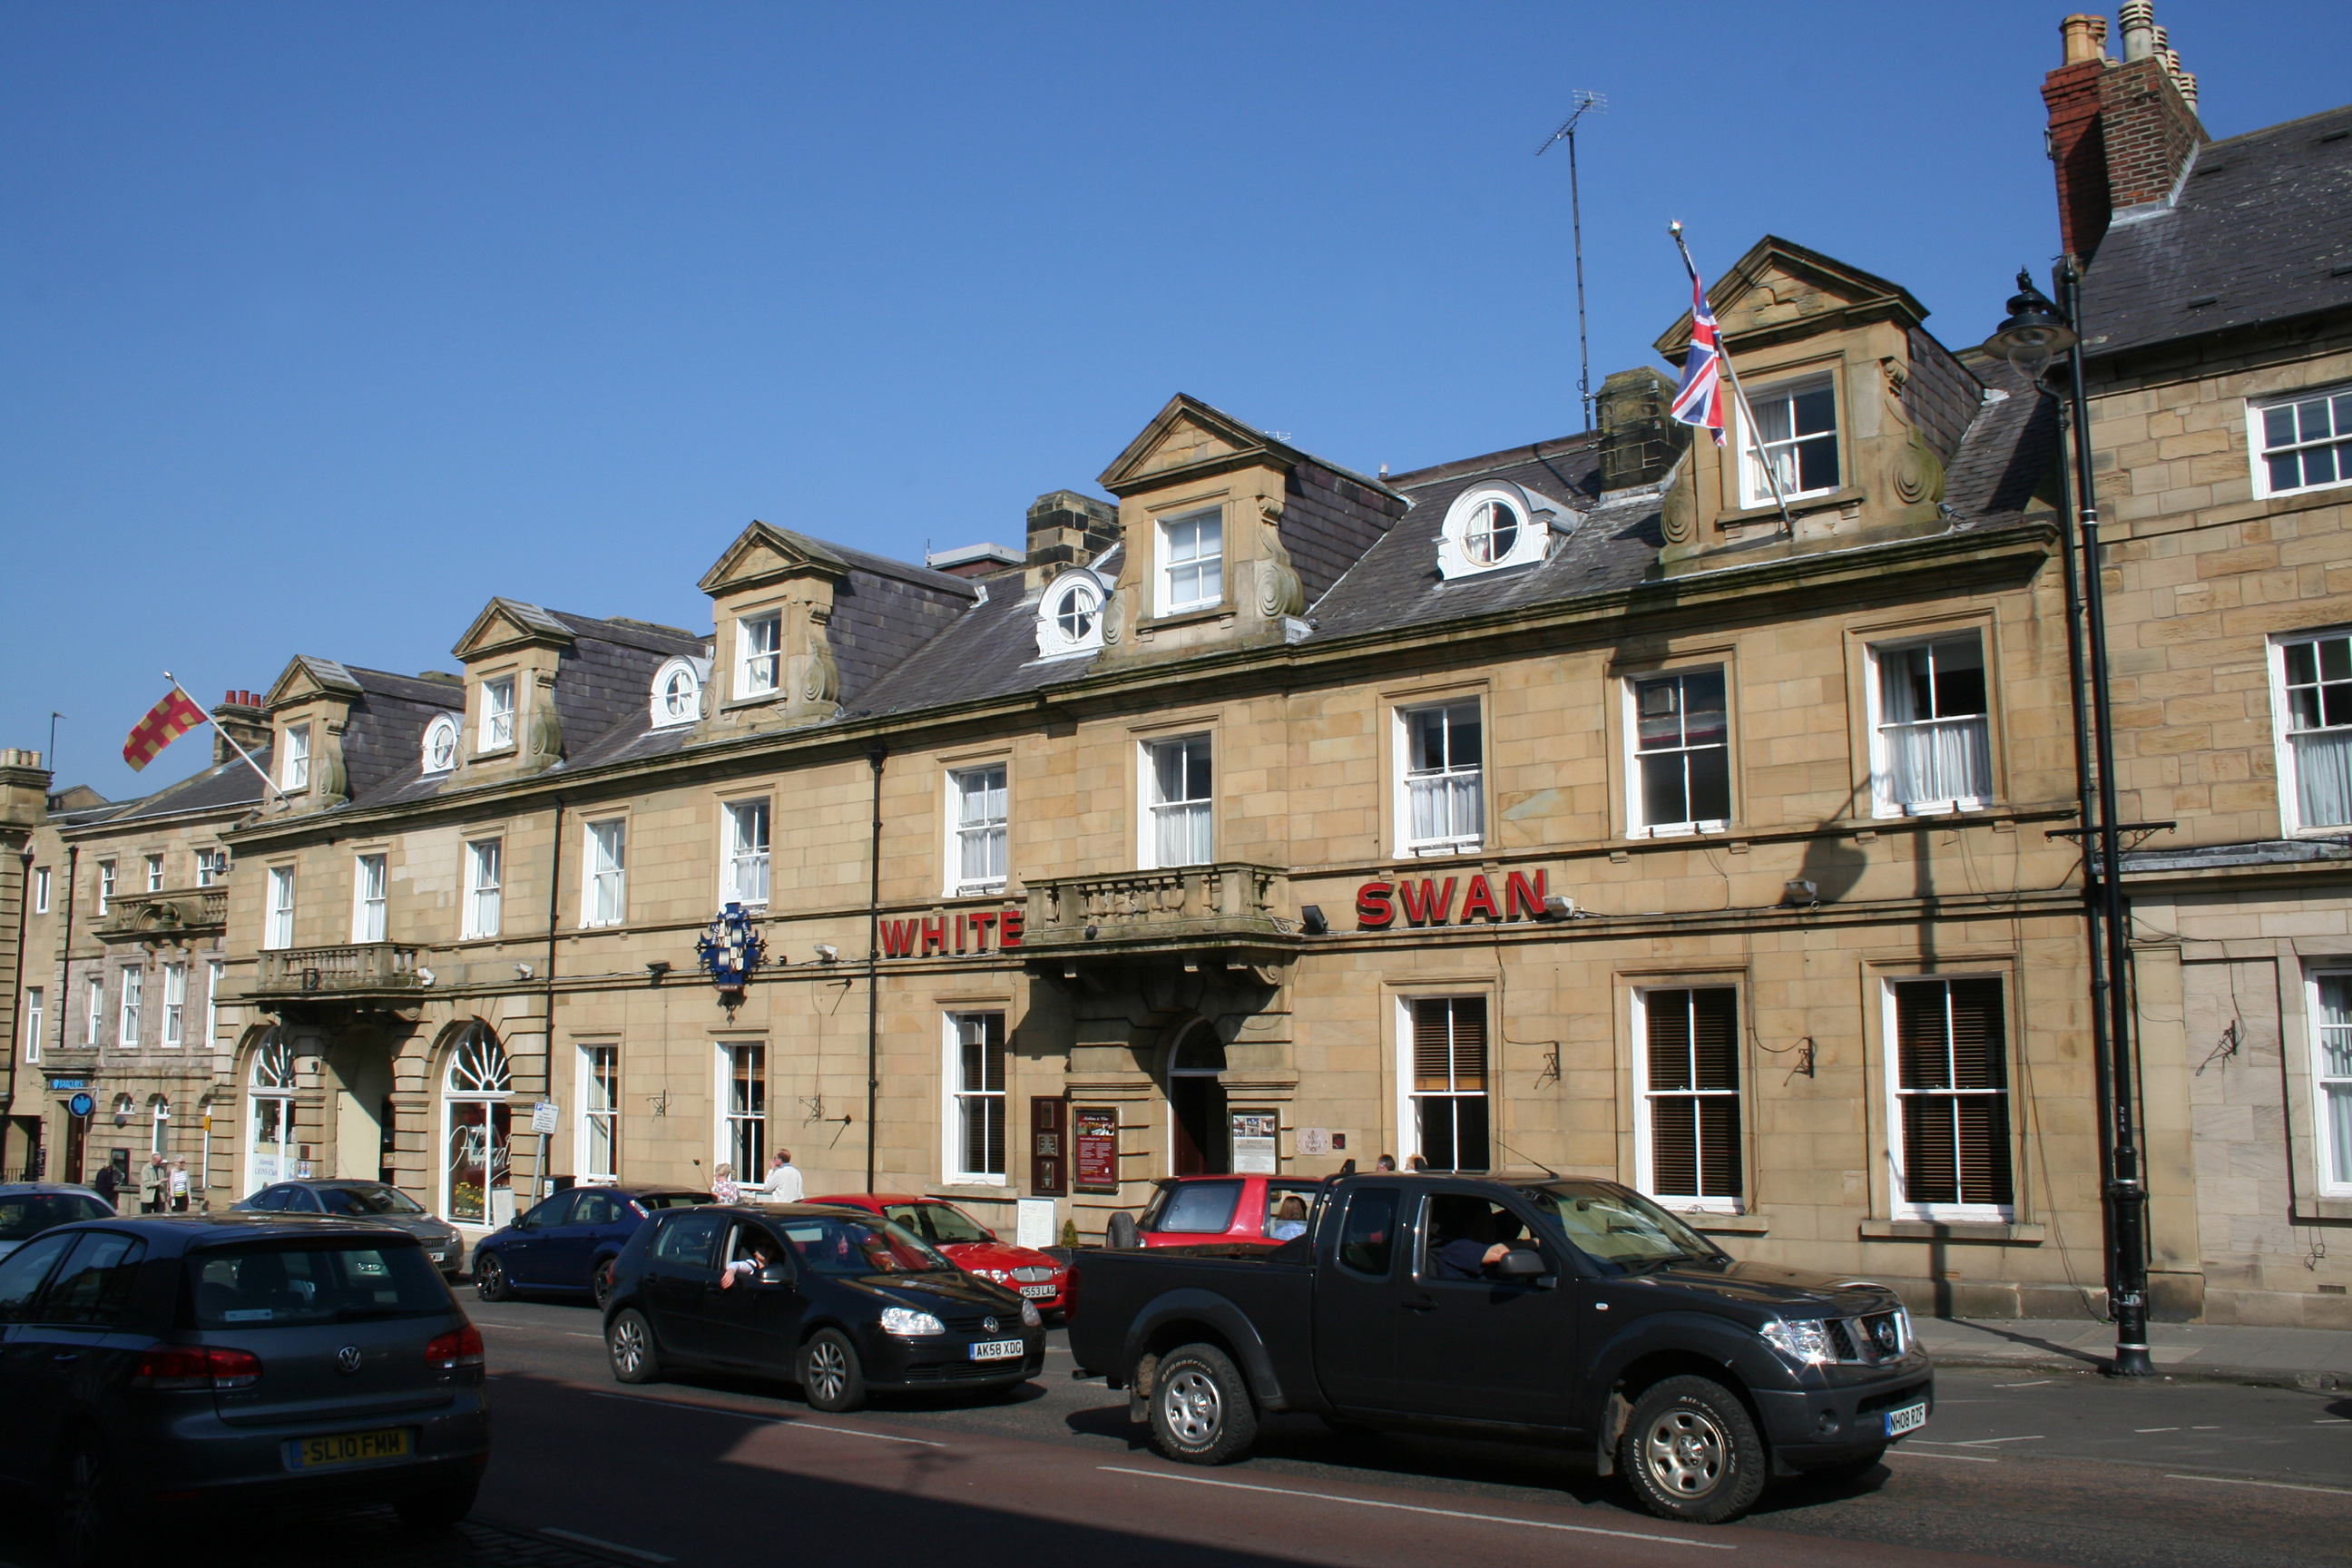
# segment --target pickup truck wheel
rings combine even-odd
[[[1746,1510],[1761,1493],[1766,1480],[1766,1463],[1761,1442],[1745,1406],[1727,1388],[1702,1376],[1678,1376],[1663,1381],[1645,1392],[1635,1405],[1619,1446],[1618,1468],[1646,1509],[1658,1517],[1698,1523],[1720,1523]]]
[[[1143,1246],[1139,1226],[1133,1215],[1126,1211],[1117,1211],[1110,1216],[1106,1228],[1106,1245],[1110,1250],[1136,1250]]]
[[[1227,1355],[1213,1345],[1193,1342],[1161,1356],[1154,1372],[1149,1417],[1155,1446],[1166,1458],[1192,1464],[1217,1465],[1243,1455],[1253,1445],[1259,1422],[1245,1380]]]

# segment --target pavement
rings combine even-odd
[[[2352,1389],[2352,1331],[2201,1324],[2150,1324],[2150,1357],[2161,1376],[2263,1384],[2310,1390]],[[1970,1320],[1915,1318],[1914,1332],[1939,1366],[2016,1367],[2074,1371],[2103,1368],[2113,1361],[2116,1331],[2111,1323],[2080,1320]]]

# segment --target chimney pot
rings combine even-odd
[[[2120,15],[2126,64],[2149,58],[2158,47],[2153,15],[2152,0],[2125,0]]]
[[[2106,19],[2102,16],[2077,14],[2066,16],[2061,24],[2063,45],[2063,64],[2071,66],[2102,58],[2106,30]]]

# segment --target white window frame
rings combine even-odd
[[[2331,1136],[2331,1100],[2340,1095],[2347,1104],[2344,1115],[2352,1120],[2352,1073],[2330,1072],[2327,1060],[2326,1016],[2323,1006],[2323,983],[2335,980],[2352,987],[2352,971],[2340,967],[2316,966],[2306,971],[2305,977],[2311,1089],[2310,1099],[2315,1166],[2320,1196],[2335,1198],[2352,1197],[2352,1150],[2340,1156]]]
[[[1402,1167],[1414,1155],[1427,1156],[1421,1143],[1421,1115],[1418,1102],[1424,1098],[1456,1100],[1481,1096],[1486,1101],[1488,1172],[1499,1168],[1498,1161],[1507,1157],[1497,1138],[1501,1078],[1495,995],[1484,990],[1469,989],[1455,992],[1396,996],[1394,1010],[1394,1053],[1397,1158]],[[1415,1057],[1416,1005],[1426,1001],[1456,1003],[1474,999],[1484,1002],[1487,1013],[1485,1072],[1486,1086],[1483,1090],[1422,1091],[1416,1088]],[[1482,1172],[1466,1171],[1460,1173],[1475,1177]]]
[[[1632,992],[1632,1050],[1634,1076],[1635,1167],[1637,1189],[1664,1207],[1679,1212],[1700,1214],[1743,1214],[1744,1195],[1722,1194],[1667,1194],[1659,1190],[1656,1177],[1653,1108],[1655,1098],[1727,1098],[1738,1102],[1738,1146],[1735,1152],[1744,1194],[1748,1176],[1747,1152],[1753,1133],[1744,1053],[1736,1042],[1733,1054],[1739,1084],[1731,1089],[1652,1089],[1650,1078],[1649,1015],[1652,995],[1720,990],[1733,991],[1735,1037],[1744,1030],[1747,998],[1737,984],[1725,981],[1699,980],[1633,988]]]
[[[115,861],[109,859],[99,862],[98,890],[95,913],[102,917],[108,913],[117,889],[117,866]]]
[[[1007,884],[1009,870],[1009,763],[1002,761],[947,770],[946,785],[948,798],[945,892],[949,896],[973,896],[1003,890]],[[963,875],[966,847],[977,844],[984,868],[992,855],[996,873],[969,879]],[[982,779],[982,815],[967,818],[966,780]],[[1000,808],[992,816],[985,803],[992,793]],[[992,791],[984,782],[991,774],[996,780]]]
[[[130,1050],[139,1048],[142,1023],[144,971],[139,966],[125,966],[121,970],[118,989],[118,1030],[114,1047],[118,1050]]]
[[[1727,830],[1732,816],[1653,823],[1647,820],[1643,760],[1675,753],[1688,758],[1704,750],[1719,750],[1724,755],[1727,786],[1727,814],[1737,813],[1731,787],[1731,686],[1727,664],[1687,666],[1626,676],[1622,684],[1622,731],[1626,766],[1627,834],[1633,838],[1720,833]],[[1685,745],[1644,751],[1642,746],[1641,720],[1642,687],[1670,680],[1677,682],[1677,703],[1681,703],[1681,684],[1690,677],[1712,672],[1723,678],[1725,697],[1724,736],[1717,747]],[[1686,760],[1685,778],[1686,805],[1691,798]],[[1687,722],[1681,727],[1687,743]]]
[[[50,868],[44,866],[35,868],[35,880],[34,913],[38,914],[47,914],[50,912],[52,898],[52,872]]]
[[[163,965],[162,1012],[159,1047],[176,1049],[184,1046],[187,965],[183,963],[169,963]]]
[[[2253,496],[2258,500],[2278,495],[2315,493],[2352,485],[2352,384],[2340,384],[2248,400],[2246,411],[2249,457]],[[2315,402],[2324,401],[2330,405],[2334,434],[2306,441],[2298,439],[2273,449],[2268,446],[2267,416],[2273,410]],[[2321,447],[2335,447],[2337,473],[2334,479],[2280,487],[2273,483],[2270,461],[2273,452],[2305,451]]]
[[[627,914],[626,864],[627,818],[617,817],[583,823],[581,923],[583,927],[604,927],[624,924]]]
[[[1139,865],[1146,869],[1214,863],[1217,843],[1214,737],[1211,731],[1141,741],[1139,747],[1139,819],[1141,825]],[[1167,802],[1159,795],[1158,758],[1164,749],[1197,746],[1207,751],[1210,772],[1209,792],[1204,795]],[[1205,817],[1207,824],[1207,852],[1196,858],[1167,859],[1160,855],[1160,821],[1163,816],[1180,809],[1188,817]],[[1189,791],[1191,768],[1188,762],[1183,770]]]
[[[144,855],[145,891],[152,894],[164,890],[164,856],[160,853]]]
[[[1748,407],[1757,411],[1759,430],[1752,435],[1742,429],[1738,450],[1742,509],[1774,506],[1774,492],[1758,458],[1758,445],[1763,446],[1765,463],[1785,449],[1792,455],[1789,474],[1780,489],[1780,500],[1790,500],[1835,493],[1842,487],[1847,455],[1836,374],[1829,369],[1796,376],[1753,390],[1748,397]],[[1820,441],[1825,434],[1833,446],[1835,468],[1829,484],[1798,489],[1800,468],[1794,449],[1801,444]],[[1832,427],[1827,433],[1816,432],[1801,437],[1794,434],[1793,399],[1818,391],[1826,391],[1831,398]],[[1760,437],[1764,409],[1784,402],[1791,407],[1791,436],[1779,439]],[[1741,423],[1735,399],[1732,423]]]
[[[737,1124],[743,1124],[753,1152],[747,1157],[761,1168],[772,1147],[770,1133],[773,1131],[772,1082],[769,1069],[773,1063],[766,1041],[760,1039],[728,1039],[715,1042],[717,1076],[713,1103],[716,1110],[713,1164],[736,1163]],[[758,1052],[754,1079],[759,1089],[757,1107],[737,1111],[732,1095],[738,1051]],[[732,1178],[739,1184],[756,1186],[765,1179],[764,1168],[745,1169],[739,1164]]]
[[[2352,628],[2336,627],[2273,635],[2270,640],[2268,665],[2278,799],[2283,833],[2291,837],[2305,834],[2343,835],[2347,825],[2311,822],[2304,799],[2295,734],[2352,736],[2352,729],[2341,726],[2308,731],[2295,731],[2288,682],[2287,650],[2292,645],[2352,638]]]
[[[388,854],[380,851],[360,854],[354,857],[352,925],[351,941],[354,943],[383,942],[388,937]]]
[[[26,1022],[23,1041],[23,1059],[27,1065],[40,1062],[46,1016],[46,988],[41,986],[25,987],[23,1007]]]
[[[688,656],[678,656],[667,660],[656,672],[649,694],[649,721],[655,729],[672,728],[693,723],[699,719],[704,689],[709,679],[710,661]],[[674,710],[671,700],[673,683],[679,683]]]
[[[215,885],[215,879],[226,876],[226,854],[215,847],[201,847],[194,852],[195,874],[195,885],[199,888],[208,888]]]
[[[2013,1223],[2015,1205],[1915,1203],[1908,1200],[1903,1188],[1906,1160],[1902,1109],[1901,1051],[1897,1021],[1896,986],[1906,983],[1982,979],[1993,979],[2000,983],[2004,1053],[2015,1051],[2014,1031],[2007,1014],[2011,1001],[2012,978],[1998,971],[1884,976],[1881,982],[1881,1027],[1885,1080],[1882,1102],[1890,1212],[1895,1218],[1932,1222]],[[2008,1103],[2008,1152],[2012,1195],[2022,1186],[2015,1152],[2018,1125],[2018,1096],[2013,1060],[2004,1060],[2005,1087],[1998,1091],[1935,1090],[1937,1094],[2000,1093]]]
[[[453,771],[457,764],[460,741],[458,721],[449,714],[444,713],[436,716],[426,726],[420,747],[420,772],[425,776],[435,776]]]
[[[619,1128],[621,1103],[620,1042],[611,1041],[582,1042],[577,1048],[575,1168],[580,1181],[607,1183],[617,1180],[619,1158]],[[606,1157],[600,1169],[595,1153],[598,1128],[602,1126]],[[609,1077],[600,1069],[609,1062]]]
[[[266,948],[276,952],[293,948],[296,903],[296,868],[290,865],[268,868],[268,906],[266,911]]]
[[[311,731],[309,722],[289,724],[285,729],[285,757],[281,773],[280,788],[288,795],[299,794],[309,788],[311,762]]]
[[[171,1121],[170,1104],[168,1099],[159,1094],[152,1097],[150,1103],[151,1152],[169,1157],[169,1131]],[[170,1196],[168,1183],[163,1197],[168,1205]]]
[[[514,747],[518,683],[516,675],[509,674],[484,679],[481,686],[481,712],[477,751],[478,755],[504,751]]]
[[[462,935],[465,940],[488,939],[499,936],[502,929],[503,837],[493,837],[465,842],[465,869],[466,884]]]
[[[1865,700],[1874,818],[1905,818],[1986,810],[1999,799],[2000,768],[1991,713],[1995,697],[1993,657],[1987,630],[1981,626],[1964,626],[1927,635],[1895,637],[1866,644]],[[1972,719],[1983,725],[1986,763],[1985,795],[1906,802],[1895,799],[1892,753],[1886,731],[1892,725],[1885,718],[1885,656],[1960,640],[1963,637],[1976,639],[1984,675],[1984,709],[1976,715],[1945,715],[1909,722],[1915,725],[1958,722]]]
[[[1395,762],[1392,795],[1398,855],[1430,856],[1473,853],[1484,847],[1486,823],[1485,763],[1488,730],[1483,700],[1475,696],[1397,705],[1392,709],[1392,747]],[[1414,830],[1413,795],[1415,784],[1435,784],[1444,780],[1448,797],[1467,797],[1473,820],[1470,831],[1418,837]],[[1417,768],[1413,732],[1416,721],[1431,715],[1438,715],[1445,726],[1447,766],[1433,771]],[[1453,736],[1458,714],[1466,711],[1477,727],[1479,756],[1476,764],[1463,768],[1454,763]]]
[[[760,797],[723,803],[721,812],[720,901],[741,903],[746,909],[766,907],[772,896],[772,814],[771,799]],[[747,826],[756,822],[758,829],[756,838],[746,832]]]
[[[774,697],[782,689],[782,611],[779,608],[760,611],[736,618],[735,627],[734,700],[748,700]]]
[[[1035,636],[1040,659],[1066,658],[1098,650],[1103,647],[1102,629],[1111,588],[1091,570],[1073,567],[1055,578],[1040,598]],[[1072,602],[1083,594],[1091,602],[1088,607],[1075,606]]]
[[[206,963],[205,1029],[203,1048],[211,1049],[217,1037],[219,988],[226,973],[226,962],[215,960]]]
[[[1450,502],[1439,530],[1437,562],[1442,580],[1450,580],[1538,563],[1547,559],[1555,526],[1571,526],[1578,514],[1571,509],[1516,483],[1495,481],[1472,485]],[[1514,531],[1498,552],[1491,547],[1496,508],[1509,512]]]
[[[106,1007],[103,966],[86,979],[85,1046],[95,1048],[101,1043],[103,1016]]]
[[[1226,596],[1223,507],[1220,504],[1198,508],[1156,521],[1155,601],[1157,616],[1167,616],[1210,609],[1222,605]],[[1189,535],[1193,552],[1181,561],[1175,560],[1179,532]],[[1200,549],[1202,532],[1210,528],[1216,531],[1215,550],[1212,553]],[[1181,597],[1176,584],[1181,574],[1192,578],[1189,594]],[[1213,574],[1214,591],[1203,595],[1200,589]]]
[[[964,1185],[1003,1185],[1008,1184],[1013,1147],[1009,1089],[1013,1053],[1005,1014],[999,1008],[943,1013],[943,1170],[946,1182]],[[976,1111],[984,1115],[992,1104],[1002,1124],[1003,1158],[1007,1170],[992,1171],[967,1169],[965,1147],[966,1118]],[[995,1018],[1002,1046],[999,1086],[988,1089],[984,1068],[980,1088],[970,1087],[963,1075],[963,1032],[968,1024],[980,1028],[984,1047],[988,1018]]]

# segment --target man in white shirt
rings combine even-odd
[[[767,1194],[770,1202],[794,1203],[802,1201],[805,1191],[803,1176],[791,1163],[792,1155],[789,1148],[781,1148],[773,1154],[767,1176]]]

